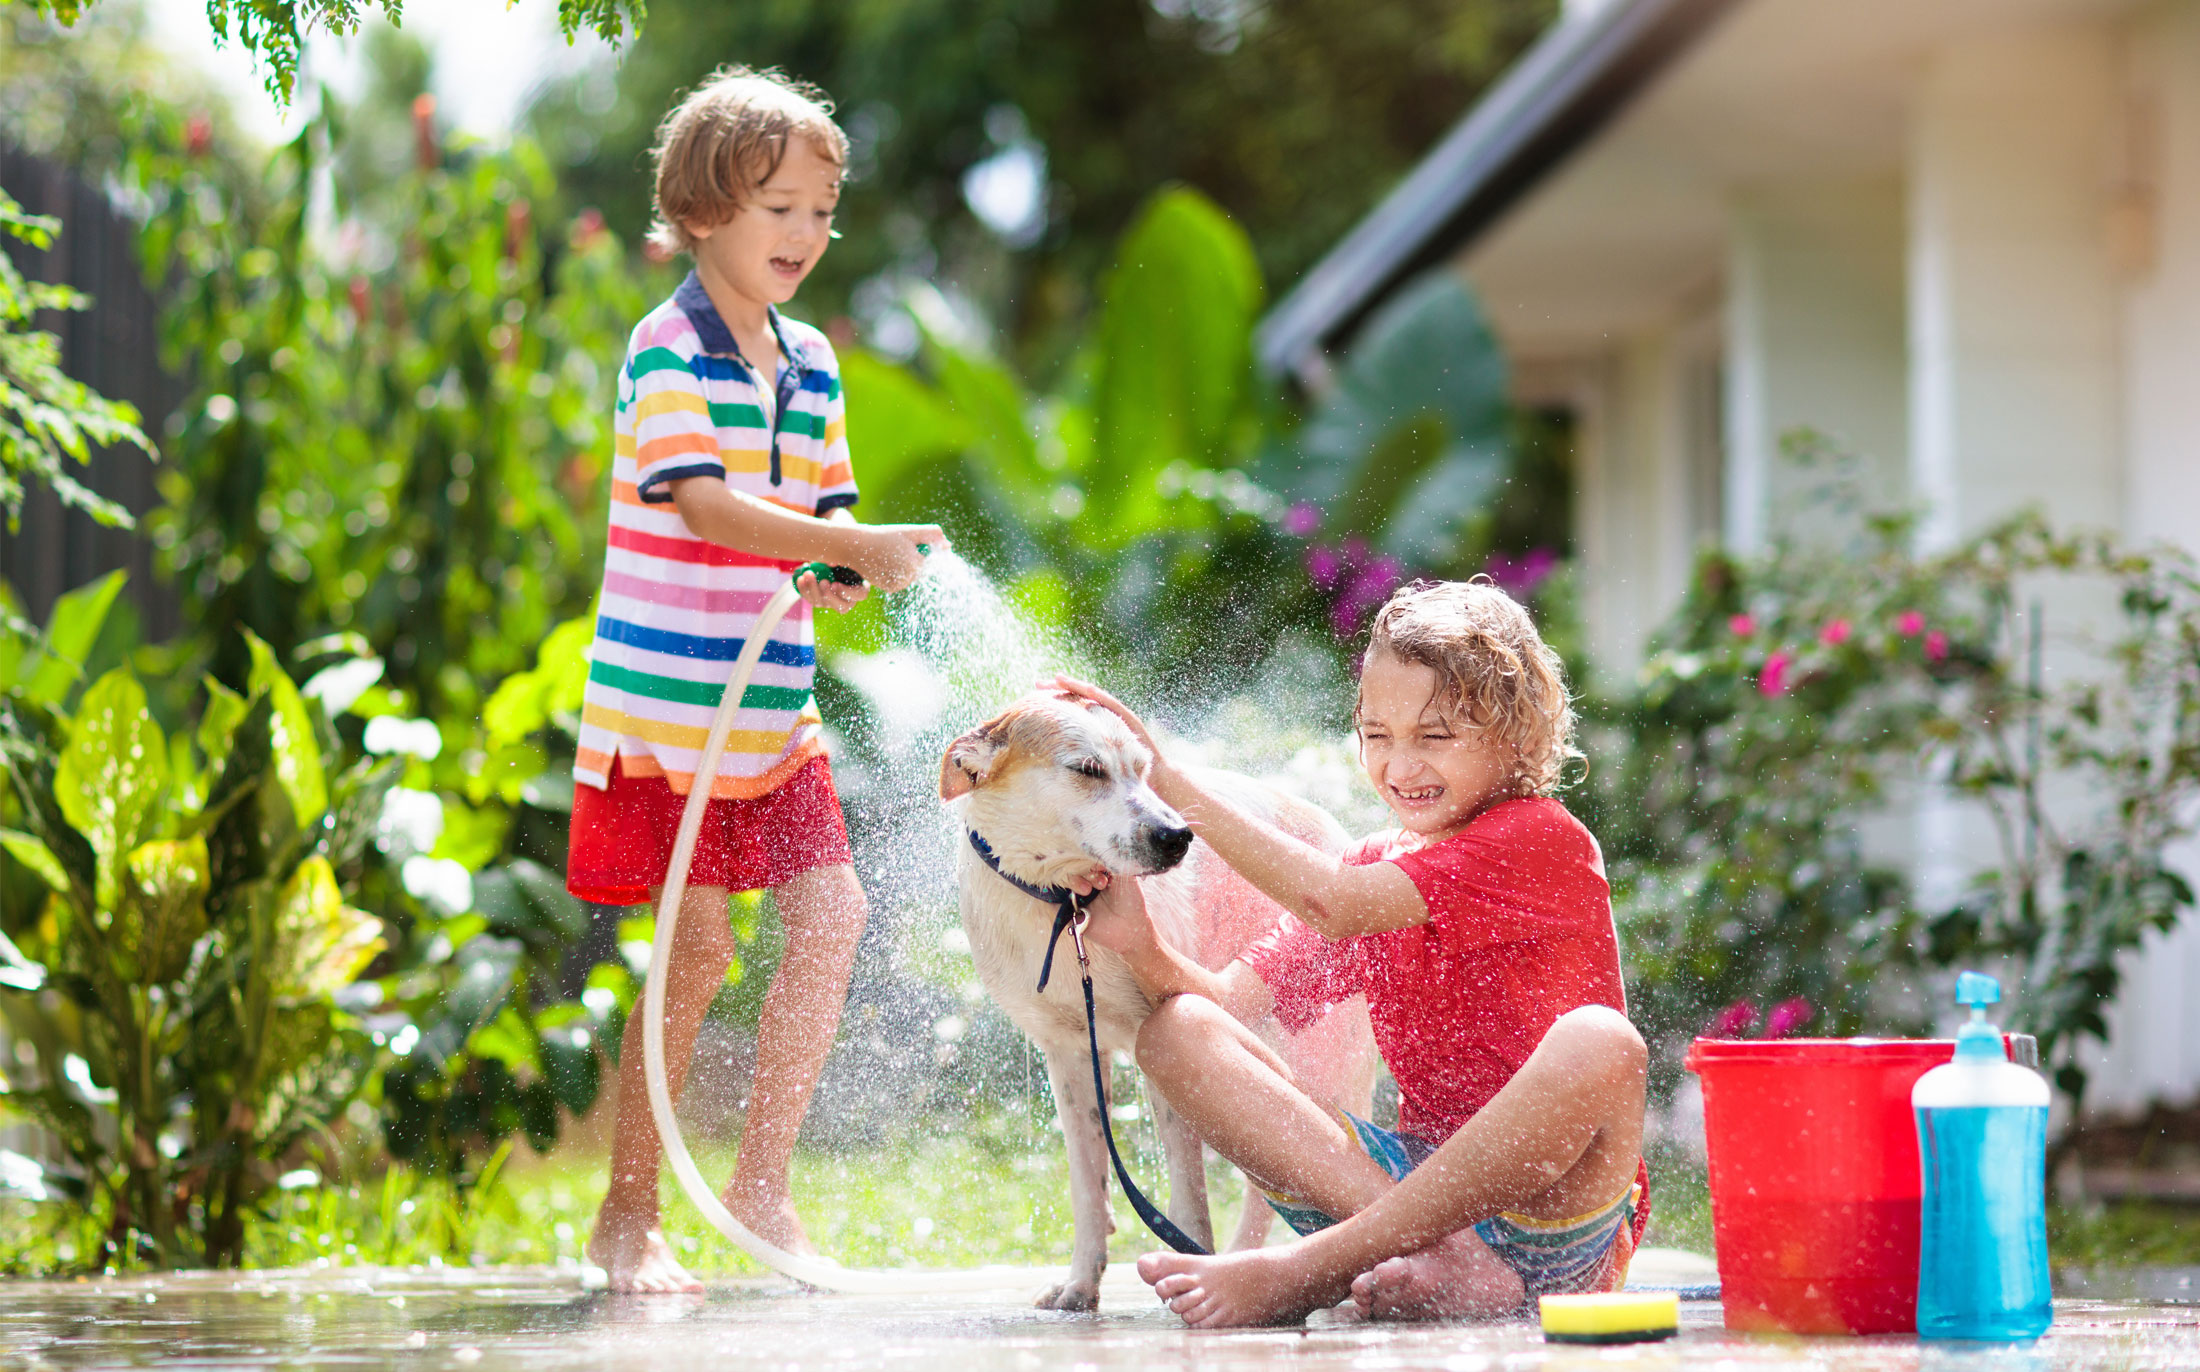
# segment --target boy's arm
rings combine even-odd
[[[1233,961],[1220,971],[1208,970],[1169,944],[1152,925],[1137,878],[1115,881],[1093,899],[1089,907],[1092,917],[1085,937],[1121,955],[1143,991],[1156,1002],[1180,994],[1204,996],[1244,1024],[1254,1024],[1274,1011],[1274,998],[1268,986],[1246,961]]]
[[[1250,815],[1205,790],[1166,761],[1138,717],[1101,689],[1064,676],[1056,681],[1064,689],[1113,711],[1126,722],[1154,756],[1147,782],[1239,874],[1323,936],[1338,939],[1427,923],[1431,917],[1419,890],[1404,870],[1391,861],[1352,865]]]
[[[674,504],[691,531],[708,541],[762,557],[801,561],[818,560],[852,568],[882,590],[897,591],[911,584],[921,572],[924,558],[917,545],[945,546],[944,532],[932,525],[858,525],[840,509],[821,520],[731,489],[721,477],[699,475],[676,479],[667,484]]]

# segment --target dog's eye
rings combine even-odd
[[[1071,770],[1085,777],[1096,779],[1105,779],[1108,771],[1101,762],[1095,759],[1086,759],[1071,765]]]

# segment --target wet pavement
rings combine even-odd
[[[1665,1343],[1606,1348],[1547,1346],[1533,1325],[1361,1327],[1320,1317],[1306,1329],[1213,1333],[1188,1332],[1121,1266],[1110,1272],[1100,1315],[1038,1312],[1029,1303],[1039,1283],[1012,1271],[1000,1292],[908,1298],[808,1294],[777,1278],[720,1282],[701,1298],[622,1298],[582,1290],[577,1270],[328,1269],[0,1284],[0,1367],[30,1369],[135,1366],[523,1369],[528,1372],[589,1368],[891,1369],[895,1372],[1097,1372],[1101,1369],[1187,1368],[1210,1372],[1269,1365],[1362,1372],[1426,1368],[1458,1372],[1582,1369],[1859,1369],[1904,1372],[2099,1369],[2127,1372],[2200,1368],[2200,1304],[2076,1298],[2058,1303],[2055,1329],[2030,1348],[1923,1347],[1912,1338],[1804,1339],[1728,1334],[1716,1302],[1684,1302],[1680,1337]]]

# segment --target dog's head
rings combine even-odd
[[[1040,885],[1058,885],[1103,869],[1118,876],[1143,876],[1169,870],[1182,861],[1194,837],[1182,817],[1160,799],[1145,781],[1152,757],[1118,718],[1105,710],[1059,692],[1030,695],[952,742],[943,757],[939,793],[946,802],[968,797],[964,817],[1014,876]]]

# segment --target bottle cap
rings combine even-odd
[[[2006,1061],[2007,1055],[1999,1028],[1984,1020],[1985,1007],[1998,1003],[2001,998],[2000,986],[1996,978],[1980,973],[1965,971],[1958,974],[1955,990],[1956,1001],[1970,1008],[1970,1019],[1958,1031],[1956,1053],[1957,1058],[1990,1057]]]

